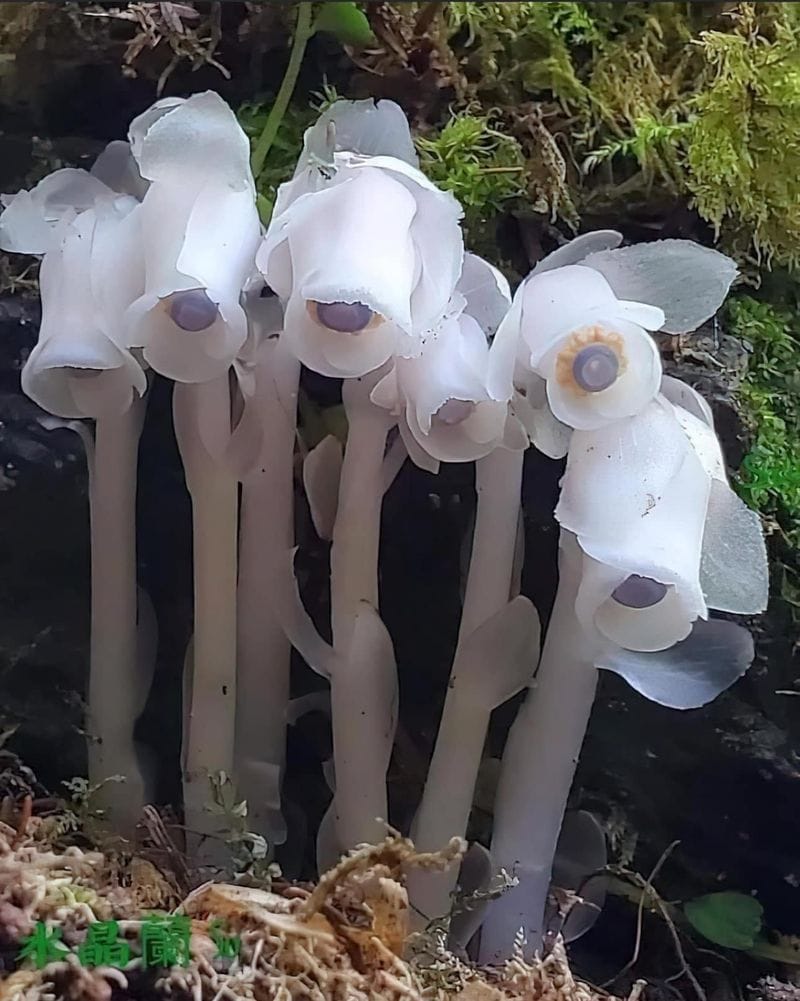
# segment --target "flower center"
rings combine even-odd
[[[572,371],[575,381],[580,388],[589,393],[601,392],[609,388],[617,379],[619,372],[619,360],[615,351],[606,344],[596,343],[587,346],[578,351],[572,363]]]
[[[375,315],[369,307],[361,303],[353,303],[339,302],[325,303],[317,302],[313,304],[315,309],[318,322],[329,329],[338,332],[356,334],[364,330],[370,323]]]
[[[667,586],[656,580],[634,574],[630,576],[615,589],[612,594],[613,599],[625,607],[636,609],[642,609],[651,607],[659,603],[667,593]]]
[[[175,293],[170,297],[168,310],[171,318],[176,325],[183,330],[190,332],[198,332],[206,330],[213,325],[219,314],[218,305],[211,300],[204,289],[195,289]]]
[[[436,421],[447,426],[451,426],[459,424],[466,420],[475,410],[476,406],[475,402],[456,399],[449,399],[437,410],[433,416]]]

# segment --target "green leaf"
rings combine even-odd
[[[359,9],[355,2],[338,2],[338,0],[325,0],[315,22],[315,31],[322,31],[332,34],[343,44],[358,47],[364,47],[372,43],[375,39],[367,18],[363,11]]]
[[[745,894],[731,891],[709,894],[687,902],[684,906],[685,915],[690,923],[703,937],[720,946],[733,949],[743,950],[752,949],[763,924],[763,908],[758,900]]]

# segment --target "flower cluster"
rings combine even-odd
[[[175,427],[194,509],[195,634],[188,658],[184,731],[184,809],[187,828],[211,835],[203,778],[232,775],[250,801],[254,829],[273,840],[286,834],[279,811],[289,705],[290,642],[331,685],[332,802],[317,839],[321,859],[379,837],[387,812],[386,777],[396,728],[398,687],[392,640],[377,610],[382,496],[405,458],[434,473],[442,462],[476,462],[477,513],[458,645],[430,775],[414,827],[425,852],[465,833],[491,711],[531,683],[539,634],[536,610],[519,592],[522,461],[529,444],[567,463],[556,513],[562,532],[559,598],[538,674],[509,739],[497,803],[495,861],[536,880],[533,909],[543,910],[554,845],[577,752],[594,689],[596,667],[615,671],[646,697],[678,709],[703,705],[744,673],[753,656],[749,633],[709,610],[753,615],[767,603],[766,556],[758,518],[730,490],[709,407],[691,388],[664,375],[655,337],[692,332],[718,310],[737,272],[725,256],[680,239],[623,248],[621,235],[610,230],[579,236],[540,262],[514,293],[496,268],[464,250],[460,205],[421,174],[405,115],[393,102],[335,102],[306,134],[294,177],[280,188],[266,233],[258,219],[248,140],[218,94],[160,100],[131,123],[127,142],[111,142],[90,171],[64,168],[2,203],[0,247],[41,256],[41,334],[21,373],[24,391],[53,415],[96,420],[92,546],[108,556],[110,540],[125,540],[124,558],[93,561],[93,642],[89,710],[108,761],[134,760],[133,731],[111,718],[108,692],[122,690],[132,720],[144,705],[136,680],[135,480],[139,425],[130,417],[153,372],[174,381]],[[301,365],[341,381],[348,431],[346,449],[327,438],[304,460],[303,480],[316,529],[331,541],[331,643],[321,637],[303,608],[291,575],[297,397]],[[426,873],[410,882],[414,906],[433,917],[447,909],[453,883]],[[555,827],[527,814],[515,791],[523,760],[535,746],[542,751],[529,802],[555,817]],[[505,949],[521,923],[539,934],[538,917],[517,921],[508,897],[512,926],[502,929]],[[574,710],[573,726],[556,717]]]

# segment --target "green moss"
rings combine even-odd
[[[732,332],[746,340],[752,348],[748,371],[740,390],[740,397],[745,414],[749,416],[754,437],[752,446],[739,471],[737,488],[746,501],[780,524],[792,545],[800,545],[800,377],[796,363],[800,355],[800,328],[793,310],[769,304],[748,296],[742,296],[731,301],[728,307],[728,317]]]
[[[724,33],[716,31],[703,34],[700,41],[711,78],[693,103],[695,114],[689,138],[687,182],[702,215],[716,226],[725,241],[741,254],[753,250],[757,259],[797,265],[800,261],[800,20],[795,4],[782,4],[777,12],[758,8],[774,8],[772,4],[742,4],[732,32]]]
[[[525,159],[521,146],[516,140],[493,128],[488,117],[480,117],[466,113],[455,116],[437,133],[418,138],[417,143],[422,169],[435,183],[452,192],[464,207],[466,232],[471,247],[477,248],[494,241],[494,223],[499,213],[526,195]]]

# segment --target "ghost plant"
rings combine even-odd
[[[150,183],[140,208],[145,279],[143,292],[126,310],[126,343],[141,348],[145,361],[156,371],[177,381],[174,392],[175,426],[192,501],[194,533],[194,631],[183,740],[184,810],[188,829],[207,834],[214,824],[206,809],[209,774],[233,772],[236,692],[236,621],[238,482],[230,463],[232,405],[229,373],[248,337],[247,319],[240,297],[251,272],[260,229],[249,162],[249,143],[229,107],[213,92],[205,92],[186,99],[168,98],[158,102],[132,122],[128,139],[140,173]]]
[[[348,437],[341,469],[331,551],[332,650],[325,652],[297,609],[288,618],[304,625],[305,639],[289,624],[294,639],[313,667],[330,678],[336,791],[332,806],[336,841],[341,849],[379,837],[387,816],[386,777],[396,721],[397,680],[391,641],[378,615],[378,551],[387,438],[396,418],[370,398],[393,360],[419,356],[425,337],[443,321],[461,271],[463,255],[459,207],[452,196],[438,190],[418,171],[405,117],[389,102],[336,103],[308,133],[295,177],[278,192],[274,216],[257,258],[260,271],[285,304],[283,338],[300,361],[321,374],[344,378],[343,399],[348,421]]]
[[[125,343],[123,315],[144,286],[137,198],[123,192],[135,175],[127,144],[114,143],[101,155],[91,173],[71,168],[54,172],[32,189],[4,199],[5,208],[0,219],[0,245],[6,250],[43,255],[40,272],[42,319],[38,342],[23,365],[22,389],[46,411],[61,418],[94,421],[94,437],[75,424],[86,444],[90,487],[91,543],[91,628],[88,694],[89,781],[100,786],[98,800],[114,828],[130,837],[143,806],[152,792],[134,740],[134,726],[146,699],[153,664],[142,664],[137,642],[137,606],[135,518],[138,446],[144,413],[145,371]],[[126,777],[125,786],[102,782],[118,775]]]
[[[519,331],[522,368],[528,363],[545,383],[553,414],[570,427],[566,473],[556,514],[562,531],[559,588],[536,677],[508,737],[497,795],[492,845],[494,863],[516,873],[520,884],[490,907],[481,938],[482,957],[493,962],[509,954],[515,934],[522,927],[531,951],[538,949],[556,840],[596,688],[598,668],[615,671],[646,697],[676,709],[704,705],[736,680],[752,661],[752,642],[747,631],[731,622],[709,619],[709,608],[752,614],[766,605],[766,557],[759,521],[730,490],[707,405],[686,386],[661,376],[660,363],[643,346],[648,309],[663,309],[662,329],[679,333],[696,327],[718,308],[736,271],[720,254],[676,240],[639,248],[608,249],[589,254],[584,260],[532,275],[520,290],[507,320]],[[573,307],[570,274],[584,291],[585,310]],[[604,273],[602,283],[590,274],[597,267]],[[630,305],[633,296],[648,307]]]

